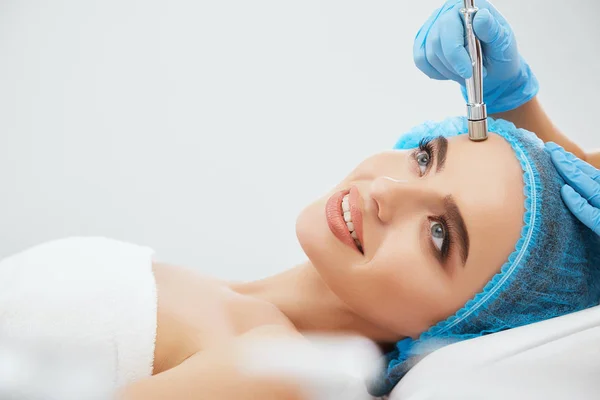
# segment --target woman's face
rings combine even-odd
[[[524,212],[523,173],[510,145],[498,135],[492,133],[486,142],[472,143],[465,134],[450,139],[438,138],[415,150],[382,152],[365,160],[328,194],[303,210],[298,219],[296,229],[298,238],[305,253],[331,290],[355,313],[379,327],[401,336],[417,336],[434,324],[453,314],[482,289],[508,258],[520,236]]]

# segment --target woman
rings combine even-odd
[[[383,153],[363,161],[338,187],[303,211],[297,222],[298,238],[309,260],[306,264],[261,282],[228,286],[235,293],[273,305],[283,324],[302,332],[311,330],[358,333],[383,343],[395,342],[404,337],[438,339],[434,346],[547,318],[597,304],[600,297],[598,263],[598,239],[576,222],[557,199],[562,182],[553,170],[548,155],[536,154],[533,145],[528,155],[521,158],[513,152],[520,146],[510,146],[500,136],[492,134],[486,143],[471,143],[463,136],[420,143],[416,151]],[[493,116],[513,122],[517,126],[537,133],[542,140],[557,142],[580,157],[598,165],[598,155],[587,155],[554,127],[537,101],[538,83],[526,62],[519,54],[512,30],[504,18],[487,1],[478,1],[480,10],[474,21],[475,32],[482,42],[487,73],[484,83],[485,100]],[[462,84],[470,75],[470,62],[464,46],[462,23],[458,12],[462,1],[449,1],[433,14],[415,39],[415,61],[418,67],[434,79],[452,79]],[[544,193],[545,216],[532,230],[547,230],[540,235],[519,275],[506,273],[505,268],[518,264],[518,249],[527,238],[527,218],[535,201],[523,194],[523,159],[537,160],[541,179],[548,184]],[[386,394],[418,358],[432,349],[409,340],[400,340],[396,350],[388,354],[388,372],[371,387],[376,395]],[[397,144],[401,148],[416,147],[416,139],[467,131],[463,119],[417,128]],[[504,139],[519,135],[511,126],[499,122],[490,124],[490,131],[504,133]],[[522,279],[504,292],[510,299],[502,299],[500,279]],[[343,211],[350,210],[341,221],[339,201]],[[526,276],[537,275],[531,283]],[[514,306],[524,301],[525,307]]]
[[[238,353],[256,338],[274,335],[297,337],[302,332],[358,333],[394,350],[388,353],[386,372],[370,386],[375,395],[387,394],[415,361],[441,345],[583,309],[598,303],[600,248],[597,237],[574,219],[557,195],[564,182],[552,167],[550,157],[536,138],[506,121],[490,121],[490,138],[484,143],[471,143],[465,135],[466,121],[460,118],[417,126],[397,143],[397,150],[380,153],[365,160],[333,190],[303,210],[297,221],[297,237],[308,259],[305,263],[261,282],[229,283],[202,276],[190,270],[153,261],[150,249],[104,239],[78,237],[45,244],[7,259],[0,266],[0,280],[13,289],[0,294],[2,328],[11,334],[51,331],[52,338],[96,337],[115,344],[117,361],[116,379],[124,399],[201,398],[299,398],[303,394],[289,382],[247,378],[236,367]],[[532,106],[529,98],[512,112],[518,126],[519,108]],[[551,132],[550,136],[567,147],[569,142]],[[25,294],[34,300],[22,301]]]
[[[313,332],[361,334],[385,346],[397,344],[388,354],[386,373],[370,386],[374,395],[387,394],[414,362],[440,345],[565,314],[597,304],[600,297],[600,243],[598,237],[574,219],[558,195],[562,182],[540,140],[507,122],[490,120],[490,138],[483,144],[468,140],[465,118],[455,118],[439,123],[423,124],[400,139],[397,148],[409,148],[380,153],[363,161],[334,189],[303,210],[297,221],[297,235],[308,261],[279,275],[256,282],[228,283],[202,276],[191,270],[155,262],[148,248],[100,238],[73,238],[46,243],[0,262],[0,280],[7,289],[0,292],[2,331],[16,337],[31,334],[79,342],[105,342],[105,352],[116,352],[116,381],[125,399],[197,398],[213,394],[213,398],[292,398],[301,394],[293,385],[278,381],[250,379],[235,368],[239,353],[255,339],[271,334],[291,336]]]
[[[534,136],[505,121],[490,121],[490,138],[484,143],[473,143],[466,137],[466,120],[457,117],[438,124],[424,124],[403,137],[398,146],[413,149],[385,152],[366,159],[329,193],[306,208],[297,219],[297,235],[309,261],[264,281],[234,284],[203,277],[190,270],[153,262],[150,249],[99,238],[76,238],[47,243],[10,258],[0,263],[0,280],[10,289],[1,293],[3,331],[13,334],[49,332],[53,338],[104,340],[117,346],[117,383],[124,386],[123,399],[195,398],[212,394],[216,398],[293,398],[302,394],[286,382],[250,379],[236,369],[238,351],[264,335],[295,335],[308,332],[354,333],[384,344],[399,344],[389,353],[386,374],[371,387],[375,395],[387,394],[414,362],[440,345],[576,311],[597,304],[600,293],[600,244],[594,234],[575,220],[557,195],[563,181],[551,165],[551,159]]]

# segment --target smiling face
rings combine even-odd
[[[436,323],[452,315],[485,286],[507,260],[520,236],[524,212],[523,173],[511,147],[502,137],[492,133],[486,142],[472,143],[465,134],[448,139],[437,138],[417,149],[405,151],[387,151],[368,158],[359,165],[332,191],[303,210],[298,218],[296,228],[298,239],[304,251],[329,288],[355,313],[383,329],[394,332],[400,337],[408,336],[415,337]]]

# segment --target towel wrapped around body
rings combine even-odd
[[[95,363],[94,354],[110,364],[109,376],[114,389],[152,374],[157,323],[157,290],[152,268],[153,249],[99,237],[74,237],[48,242],[34,247],[0,261],[0,353],[5,354],[10,350],[29,348],[28,360],[41,360],[40,354],[50,354],[61,359],[64,365],[78,365],[73,361]],[[0,370],[16,372],[14,360],[20,359],[21,364],[27,359],[26,352],[12,355],[13,364],[0,363]],[[54,367],[58,368],[59,363],[53,362]]]

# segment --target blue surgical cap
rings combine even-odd
[[[388,394],[404,375],[423,357],[444,345],[548,319],[597,305],[600,299],[600,238],[578,221],[569,211],[560,197],[560,189],[565,183],[554,167],[540,139],[532,133],[515,127],[511,122],[489,119],[489,131],[500,135],[511,145],[522,167],[523,173],[525,201],[524,225],[515,248],[497,274],[486,284],[484,288],[453,315],[430,328],[416,339],[408,338],[397,343],[394,350],[386,355],[386,368],[380,376],[369,384],[369,391],[376,396]],[[428,122],[414,128],[398,140],[395,149],[409,149],[417,147],[422,138],[450,137],[468,133],[467,119],[459,117],[437,122]]]

